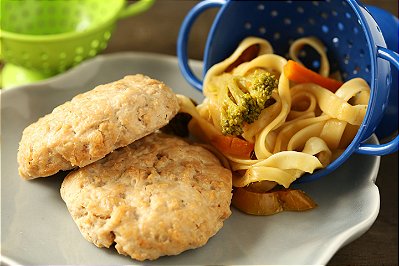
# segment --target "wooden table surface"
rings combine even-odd
[[[380,191],[381,199],[380,212],[374,224],[366,233],[356,240],[339,250],[330,261],[328,265],[398,265],[398,152],[394,154],[382,157],[380,169],[376,183]],[[111,53],[123,51],[140,51],[176,55],[176,42],[180,25],[186,14],[198,1],[184,0],[156,0],[154,6],[146,13],[119,21],[108,46],[104,53]],[[206,37],[217,10],[209,10],[200,16],[193,27],[189,42],[189,57],[195,59],[202,59]],[[386,10],[397,16],[398,12],[398,4],[396,0],[364,0],[363,3],[377,6]]]

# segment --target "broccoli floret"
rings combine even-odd
[[[271,96],[272,91],[278,86],[278,80],[271,73],[261,70],[256,70],[247,76],[240,76],[229,74],[224,74],[222,80],[221,86],[224,86],[219,92],[220,102],[222,103],[221,108],[221,123],[222,133],[225,135],[241,135],[243,132],[243,127],[244,123],[252,123],[257,120],[261,112],[266,106],[266,102]]]
[[[260,70],[257,70],[244,79],[249,86],[248,91],[250,93],[251,97],[255,99],[258,107],[262,110],[266,107],[265,105],[268,99],[271,97],[272,91],[278,87],[278,81],[275,76],[268,72]]]

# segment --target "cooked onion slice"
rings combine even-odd
[[[285,211],[304,211],[312,209],[317,206],[315,202],[301,190],[295,189],[287,189],[262,193],[251,191],[244,187],[240,188],[234,188],[232,200],[233,206],[248,214],[257,215],[270,215]]]

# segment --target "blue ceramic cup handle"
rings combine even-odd
[[[177,49],[178,61],[181,70],[183,74],[191,85],[198,90],[202,92],[202,81],[195,75],[190,67],[188,62],[187,47],[189,34],[191,29],[194,22],[201,13],[209,8],[220,7],[227,1],[223,0],[206,0],[197,4],[187,15],[182,23],[179,33],[177,43]]]
[[[398,144],[399,138],[398,134],[394,139],[386,143],[382,144],[365,144],[361,143],[355,152],[360,154],[375,155],[386,155],[398,151]],[[395,52],[391,50],[381,47],[377,47],[377,56],[390,62],[395,68],[399,70],[399,55]]]

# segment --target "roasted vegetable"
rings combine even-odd
[[[237,137],[220,135],[216,135],[215,137],[210,140],[211,144],[224,154],[241,157],[241,158],[245,159],[249,159],[254,149],[254,144]]]
[[[238,136],[242,134],[244,123],[252,123],[257,120],[261,112],[266,106],[266,102],[271,96],[273,90],[277,88],[278,84],[278,80],[270,73],[260,69],[258,69],[246,76],[240,76],[229,73],[225,73],[217,77],[216,83],[219,88],[218,96],[218,100],[221,110],[221,117],[220,122],[223,135],[231,135]]]
[[[287,189],[264,192],[255,192],[244,187],[242,188],[234,188],[232,200],[233,205],[240,210],[248,214],[257,215],[270,215],[285,211],[304,211],[312,209],[317,206],[315,202],[301,190],[293,189]]]
[[[319,85],[333,92],[334,92],[344,84],[337,80],[326,77],[323,76],[305,67],[299,63],[292,60],[289,60],[287,64],[284,67],[284,72],[288,79],[293,81],[297,83],[314,83]]]

